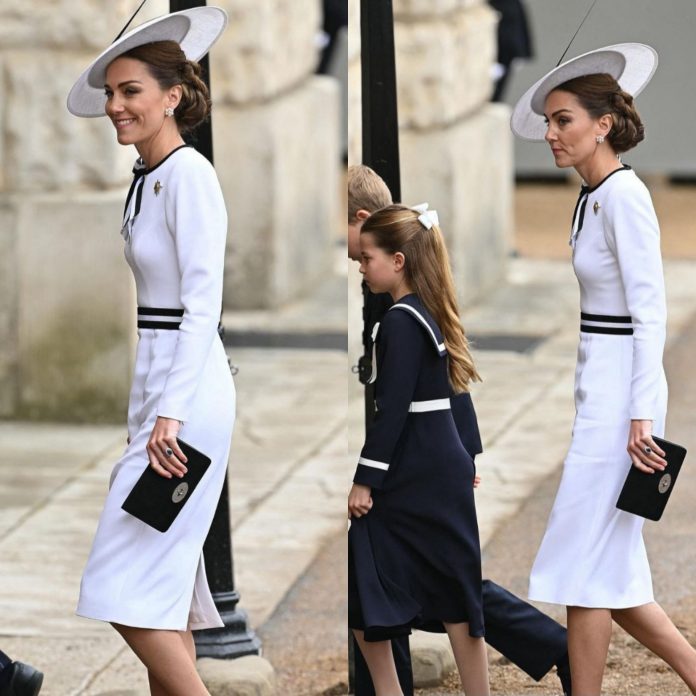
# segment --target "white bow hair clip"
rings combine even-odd
[[[439,218],[436,210],[428,210],[429,204],[426,202],[411,207],[411,210],[419,213],[418,220],[428,231],[434,226],[439,226]]]

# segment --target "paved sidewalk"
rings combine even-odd
[[[313,348],[311,337],[318,325],[334,340],[345,328],[345,304],[337,311],[335,299],[346,284],[344,263],[319,291],[308,312],[298,305],[276,312],[256,313],[254,328],[264,334],[280,322],[307,335],[302,349],[233,347],[227,352],[240,370],[235,380],[238,396],[238,411],[229,465],[229,485],[236,584],[253,628],[260,629],[329,540],[345,531],[345,493],[347,476],[345,399],[335,397],[345,392],[345,350]],[[148,693],[144,668],[108,625],[74,616],[80,578],[106,492],[110,470],[125,446],[125,426],[80,426],[10,422],[0,422],[0,469],[3,475],[0,503],[0,647],[14,658],[34,664],[46,673],[42,696],[110,696]],[[243,317],[236,316],[233,330],[243,334]],[[313,322],[302,325],[298,318],[304,312]]]

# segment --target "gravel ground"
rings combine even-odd
[[[280,606],[259,632],[264,645],[264,655],[275,667],[277,678],[277,693],[289,696],[336,696],[347,693],[347,609],[346,584],[347,553],[346,532],[342,533],[328,541],[308,570],[287,594]]]

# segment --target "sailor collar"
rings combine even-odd
[[[428,337],[433,344],[440,357],[444,357],[447,353],[444,342],[444,338],[437,324],[415,294],[410,294],[403,297],[389,308],[388,312],[399,310],[406,312],[423,326]],[[377,339],[380,327],[380,322],[376,322],[373,327],[372,334],[372,371],[367,383],[370,384],[375,382],[377,378]]]
[[[404,296],[387,311],[402,310],[409,314],[423,326],[427,335],[433,344],[436,350],[441,357],[445,356],[447,352],[444,342],[444,338],[440,329],[430,314],[415,293]]]
[[[121,233],[126,242],[130,242],[133,226],[137,216],[140,212],[143,192],[145,176],[154,171],[167,161],[174,153],[184,148],[191,147],[187,144],[183,144],[171,150],[166,156],[153,166],[148,168],[140,156],[136,161],[132,171],[133,175],[133,179],[125,203]],[[158,181],[154,192],[158,195],[161,187],[157,187]]]

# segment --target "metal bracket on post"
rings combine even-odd
[[[227,477],[226,476],[222,491],[203,551],[207,577],[214,601],[225,627],[195,631],[194,636],[198,656],[230,659],[261,652],[261,642],[254,632],[248,625],[246,613],[237,607],[241,597],[235,588]],[[198,127],[188,141],[213,164],[212,121],[212,117]],[[170,13],[207,5],[205,1],[186,0],[169,0]],[[208,54],[199,61],[203,69],[203,78],[210,90],[210,75]]]

